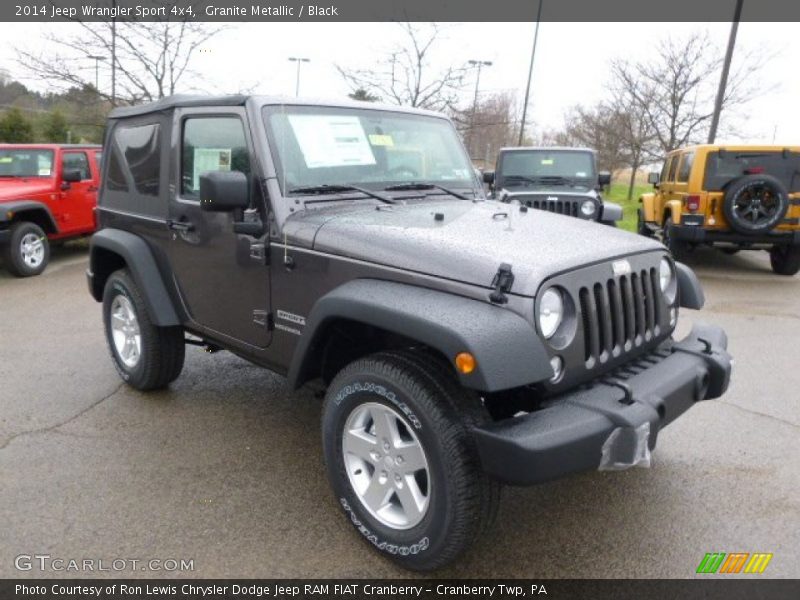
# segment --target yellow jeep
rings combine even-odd
[[[650,173],[649,182],[653,184],[656,192],[644,194],[639,198],[638,233],[650,236],[661,234],[664,243],[674,255],[679,255],[699,245],[714,245],[729,253],[735,253],[742,249],[764,249],[769,251],[773,272],[784,275],[793,275],[800,271],[800,147],[698,145],[674,151],[667,156],[661,173]]]

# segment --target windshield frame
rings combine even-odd
[[[511,149],[500,153],[496,167],[495,176],[499,187],[504,187],[506,178],[513,181],[515,177],[524,177],[530,179],[547,178],[568,180],[573,185],[590,189],[596,187],[598,180],[598,176],[595,153],[588,149],[579,148],[547,147],[539,147],[535,148],[529,148]],[[515,174],[511,175],[503,172],[504,161],[511,155],[528,154],[543,154],[577,154],[588,155],[591,163],[592,172],[585,177],[562,175],[550,175],[546,176],[531,174],[519,175]],[[514,181],[516,188],[517,184],[521,187],[531,187],[536,186],[547,187],[558,184],[545,181],[537,182],[531,182],[521,179]]]
[[[394,185],[408,183],[430,183],[435,188],[439,185],[461,191],[467,190],[477,198],[481,197],[482,189],[474,173],[474,167],[461,138],[451,120],[445,116],[426,112],[402,109],[396,110],[391,107],[381,106],[367,106],[344,104],[312,104],[287,102],[278,104],[264,104],[259,107],[260,119],[266,136],[267,146],[281,196],[285,198],[298,198],[335,196],[342,200],[347,200],[364,196],[358,192],[339,192],[306,194],[298,193],[291,193],[291,188],[312,186],[312,181],[298,186],[288,186],[284,174],[282,158],[278,140],[269,117],[280,113],[317,115],[322,114],[356,114],[368,112],[380,113],[391,118],[437,120],[450,129],[452,136],[453,148],[460,154],[464,161],[464,166],[468,171],[465,179],[431,179],[415,177],[382,181],[365,181],[357,179],[348,182],[326,181],[330,185],[347,185],[358,186],[388,195],[413,195],[418,198],[426,195],[418,192],[400,191],[384,191],[384,188]],[[431,194],[447,194],[440,189],[432,189]]]
[[[53,179],[56,175],[55,151],[51,148],[41,147],[24,147],[8,145],[4,147],[0,147],[0,153],[11,153],[18,152],[44,154],[49,154],[50,158],[50,173],[47,175],[32,174],[16,175],[7,175],[0,172],[0,180],[37,179]]]

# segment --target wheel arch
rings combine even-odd
[[[365,350],[376,351],[394,347],[420,346],[442,356],[450,366],[459,352],[470,352],[476,359],[476,369],[470,374],[455,373],[464,387],[489,392],[513,388],[547,379],[552,375],[548,354],[534,329],[520,316],[506,309],[480,301],[439,291],[393,282],[368,279],[358,279],[344,284],[317,300],[307,320],[305,329],[292,357],[288,374],[290,388],[296,389],[309,380],[326,375],[325,368],[332,369],[331,362],[326,366],[326,354],[337,356],[330,349],[342,325],[357,324],[358,329],[378,343],[364,345]],[[365,341],[364,335],[356,335],[356,341]]]
[[[10,224],[23,221],[33,222],[40,227],[48,234],[53,235],[58,233],[58,228],[55,220],[49,208],[42,202],[31,200],[21,200],[10,202],[3,202],[0,206],[0,222],[4,221]]]
[[[89,272],[90,292],[96,301],[102,301],[103,291],[110,274],[121,268],[127,268],[137,286],[141,291],[146,303],[149,317],[155,325],[163,327],[180,325],[181,321],[160,274],[154,257],[147,243],[140,237],[125,231],[113,229],[105,229],[93,234],[90,243],[90,261]]]

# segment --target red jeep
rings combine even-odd
[[[39,275],[45,268],[50,256],[49,241],[61,241],[90,234],[96,229],[95,210],[99,182],[100,146],[92,145],[20,144],[0,144],[0,246],[5,266],[13,274],[20,277]]]

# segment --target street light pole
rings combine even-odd
[[[297,63],[296,78],[296,84],[295,97],[299,96],[300,82],[300,77],[301,63],[306,63],[310,62],[310,58],[300,57],[289,57],[288,60]]]
[[[482,67],[492,66],[492,61],[470,60],[467,62],[472,66],[477,68],[476,81],[475,88],[470,127],[470,142],[469,147],[472,151],[472,143],[474,138],[475,118],[477,110],[480,78]]]
[[[737,0],[733,19],[719,84],[718,92],[716,98],[714,110],[708,136],[708,144],[713,144],[715,140],[724,99],[732,56],[734,48],[743,5],[743,0]]]
[[[99,61],[105,61],[107,57],[96,55],[88,55],[87,58],[95,60],[95,89],[99,94]]]
[[[522,147],[524,136],[524,132],[526,121],[528,104],[529,100],[533,69],[538,36],[539,26],[541,19],[541,15],[543,0],[539,0],[536,23],[533,42],[526,89],[519,134],[518,145]]]

